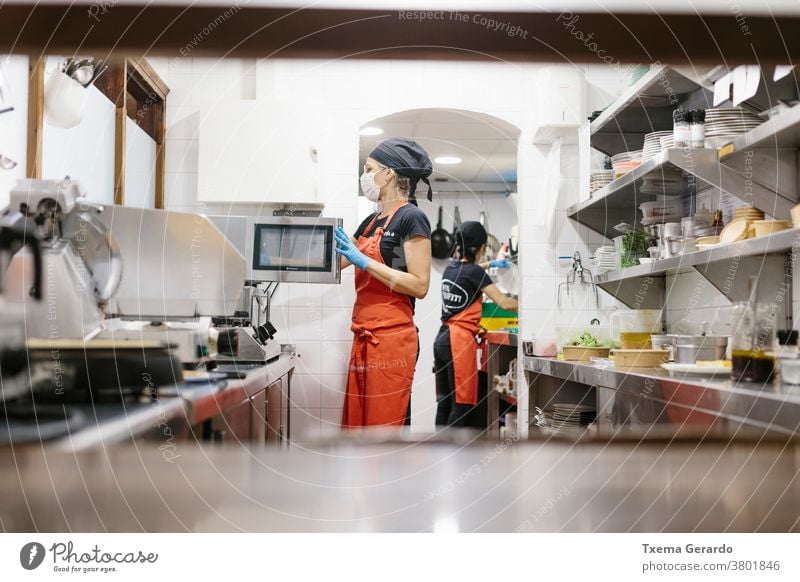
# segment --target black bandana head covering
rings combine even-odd
[[[480,222],[474,221],[467,221],[462,223],[454,234],[454,248],[460,251],[461,256],[474,260],[476,252],[488,241],[488,236],[484,227]]]
[[[432,190],[428,178],[433,171],[432,163],[426,151],[416,141],[406,138],[391,138],[383,141],[368,155],[381,164],[395,171],[399,174],[410,178],[410,187],[409,200],[415,203],[415,193],[418,181],[422,180],[428,187],[427,200],[432,201]]]

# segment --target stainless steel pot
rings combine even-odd
[[[674,341],[673,355],[676,363],[685,364],[694,364],[696,361],[719,360],[725,359],[728,341],[728,336],[698,335],[675,335]]]

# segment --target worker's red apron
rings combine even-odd
[[[473,405],[477,404],[478,398],[478,376],[477,353],[478,348],[477,337],[480,330],[480,322],[482,311],[482,301],[478,300],[474,302],[466,309],[456,314],[443,323],[449,327],[451,348],[455,387],[455,403]]]
[[[342,419],[343,428],[371,426],[403,426],[406,417],[418,352],[418,339],[410,296],[392,290],[365,270],[357,270],[355,276],[356,295],[351,328],[354,334]],[[406,204],[401,204],[388,215],[383,227],[379,227],[371,237],[361,236],[357,242],[358,249],[368,257],[384,264],[380,249],[380,243],[385,227],[389,226],[395,213]],[[378,214],[362,232],[369,232]]]

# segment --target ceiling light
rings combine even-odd
[[[383,129],[373,126],[366,126],[359,131],[360,135],[365,136],[374,136],[379,135],[383,133]]]
[[[454,156],[439,156],[434,159],[434,162],[438,164],[451,165],[458,164],[462,162],[461,158]]]

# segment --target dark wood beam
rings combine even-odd
[[[0,9],[0,53],[71,54],[76,51],[102,57],[110,53],[146,55],[260,57],[318,57],[484,59],[559,62],[661,62],[673,64],[700,63],[787,63],[800,56],[800,15],[783,13],[773,16],[763,11],[740,18],[727,4],[717,5],[713,14],[658,13],[645,3],[636,15],[637,5],[632,2],[626,13],[613,14],[596,7],[594,12],[568,14],[569,3],[549,10],[533,7],[529,12],[442,12],[439,17],[423,20],[393,9],[354,10],[321,8],[302,9],[269,7],[256,4],[211,7],[206,3],[165,6],[159,2],[129,4],[97,2],[81,5],[39,3],[3,5]]]

